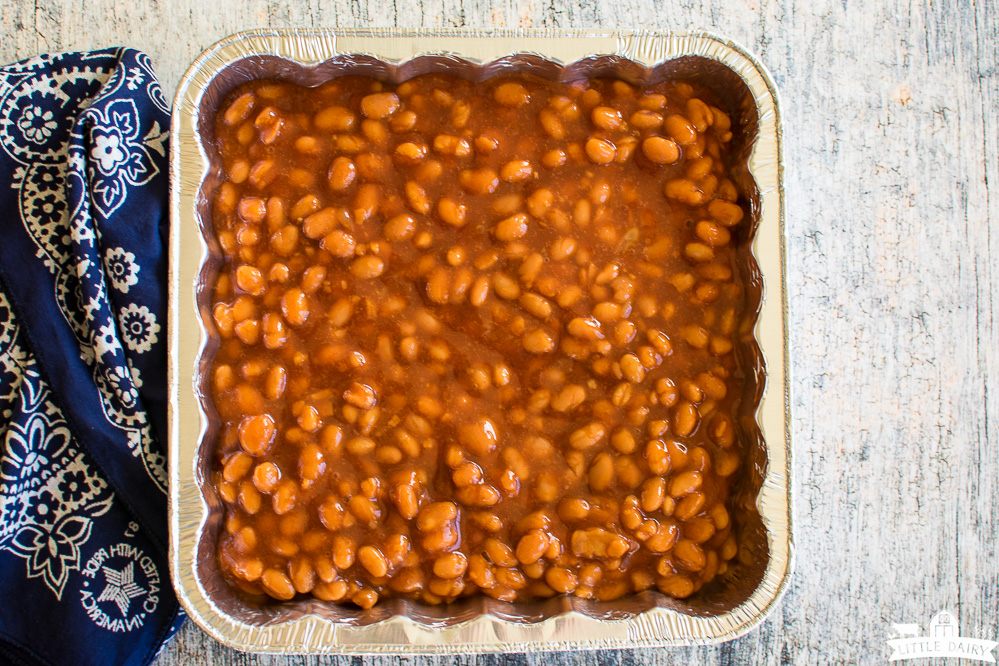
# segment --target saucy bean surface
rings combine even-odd
[[[367,608],[384,597],[405,596],[435,605],[477,593],[513,602],[566,594],[605,601],[653,587],[670,596],[687,597],[727,570],[738,550],[729,495],[742,467],[743,450],[734,416],[745,384],[733,345],[744,334],[744,290],[733,249],[747,240],[745,209],[731,177],[732,121],[700,84],[670,80],[645,89],[605,78],[558,84],[529,75],[510,75],[477,83],[433,73],[394,86],[364,77],[341,77],[309,90],[278,81],[253,81],[234,91],[216,118],[216,145],[224,165],[224,183],[216,190],[213,223],[225,259],[215,286],[212,312],[220,342],[212,371],[212,395],[222,422],[213,481],[228,510],[217,553],[226,577],[247,593],[285,600],[301,594]]]

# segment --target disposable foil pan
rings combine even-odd
[[[265,652],[424,654],[693,645],[726,641],[752,630],[775,607],[788,582],[793,558],[782,183],[781,126],[777,93],[768,72],[755,58],[728,40],[708,34],[540,31],[339,31],[333,30],[250,30],[222,40],[197,58],[181,81],[174,101],[171,146],[170,360],[170,499],[171,571],[178,596],[192,619],[213,637],[233,648]],[[476,597],[446,606],[429,606],[403,599],[386,600],[367,611],[307,600],[258,607],[238,596],[220,576],[215,549],[225,510],[210,481],[217,420],[206,378],[215,352],[209,294],[221,260],[211,225],[210,196],[221,180],[220,162],[211,141],[216,108],[237,85],[258,78],[279,78],[314,86],[341,74],[361,74],[398,82],[422,73],[444,71],[477,80],[508,71],[526,71],[561,81],[590,76],[615,76],[637,84],[679,77],[704,81],[734,112],[734,124],[746,128],[741,146],[746,167],[735,180],[749,201],[754,231],[741,256],[756,333],[742,349],[751,393],[739,421],[748,449],[744,478],[733,497],[748,518],[741,520],[737,573],[685,600],[674,600],[652,590],[610,603],[565,596],[531,604],[514,604]]]

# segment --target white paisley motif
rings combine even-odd
[[[81,548],[90,538],[93,519],[107,512],[113,503],[113,494],[106,482],[87,465],[76,445],[60,410],[49,398],[49,390],[38,373],[34,359],[19,347],[16,324],[5,295],[0,291],[0,353],[16,357],[19,381],[11,383],[16,391],[5,413],[6,430],[0,433],[0,551],[6,551],[26,560],[26,575],[30,578],[40,578],[55,596],[60,599],[71,571],[80,569]]]
[[[128,186],[142,185],[158,174],[159,170],[149,152],[150,135],[140,138],[138,112],[132,99],[114,99],[105,108],[91,107],[84,113],[93,124],[90,130],[90,148],[91,167],[88,171],[93,204],[106,218],[125,202]],[[154,122],[153,134],[165,136]]]
[[[108,249],[105,253],[104,261],[106,274],[114,288],[122,293],[127,293],[130,287],[137,284],[140,267],[136,262],[134,254],[119,247]]]
[[[125,343],[129,349],[137,353],[147,353],[157,341],[160,328],[155,315],[145,306],[138,306],[133,303],[122,309],[119,315],[119,321]]]
[[[117,98],[128,82],[130,89],[142,88],[158,108],[168,108],[146,57],[139,57],[139,70],[132,69],[126,74],[105,56],[81,66],[51,72],[51,57],[45,56],[0,68],[0,146],[18,165],[11,186],[17,190],[22,224],[38,247],[37,255],[53,275],[58,308],[78,340],[80,358],[90,367],[107,421],[125,432],[133,454],[140,457],[151,480],[165,493],[165,457],[157,452],[148,419],[138,403],[139,376],[128,363],[123,344],[133,353],[147,353],[158,340],[159,326],[149,308],[111,303],[108,288],[124,294],[137,283],[139,268],[133,255],[117,247],[100,256],[97,218],[108,216],[125,202],[129,187],[146,184],[160,172],[153,155],[165,156],[168,133],[155,122],[143,135],[134,101]],[[0,320],[0,382],[22,356],[4,349],[4,328]],[[79,114],[57,112],[50,118],[44,108],[71,108],[87,99]],[[1,383],[28,395],[38,390],[34,383],[16,384]],[[0,395],[0,417],[11,414],[11,396]],[[71,191],[90,193],[75,199],[75,209],[68,210],[67,193]]]
[[[0,291],[0,439],[7,430],[7,424],[13,413],[15,402],[21,387],[27,356],[25,352],[16,342],[18,330],[5,295]]]

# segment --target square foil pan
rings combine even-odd
[[[214,638],[233,648],[263,652],[349,654],[433,654],[696,645],[728,641],[753,629],[773,610],[788,584],[793,558],[785,272],[782,140],[778,95],[769,73],[754,57],[729,40],[705,33],[652,33],[596,31],[524,31],[266,30],[245,31],[220,41],[198,57],[182,79],[174,101],[171,146],[171,193],[169,425],[171,572],[178,597],[192,619]],[[738,521],[740,548],[734,573],[685,600],[675,600],[652,590],[609,603],[564,596],[529,604],[514,604],[476,597],[438,608],[394,598],[365,611],[305,599],[259,607],[240,598],[226,583],[217,567],[216,542],[225,510],[209,479],[218,424],[206,379],[214,354],[210,293],[221,260],[212,228],[210,195],[221,181],[220,161],[211,140],[217,107],[232,89],[254,78],[279,78],[314,86],[341,74],[361,74],[394,81],[441,70],[477,81],[502,72],[525,71],[561,81],[588,76],[615,76],[636,84],[680,77],[704,81],[733,112],[734,125],[744,128],[742,146],[743,169],[735,181],[749,203],[754,230],[742,251],[749,315],[757,314],[754,331],[741,346],[750,394],[739,420],[746,449],[743,479],[732,498],[747,518]]]

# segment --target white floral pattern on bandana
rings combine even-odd
[[[104,263],[104,268],[113,288],[122,293],[127,293],[130,287],[137,284],[140,268],[135,260],[135,255],[119,247],[109,249],[105,252]]]
[[[155,316],[146,306],[138,306],[133,303],[122,310],[119,316],[119,322],[124,340],[129,349],[137,353],[147,353],[157,341],[160,328]]]
[[[133,50],[121,48],[83,53],[52,54],[0,66],[0,205],[0,465],[0,597],[11,603],[0,605],[0,655],[26,655],[38,662],[98,665],[110,659],[147,664],[184,620],[166,577],[165,457],[156,435],[165,436],[165,334],[161,331],[166,303],[166,143],[169,114],[147,57]]]
[[[93,519],[107,512],[112,505],[113,495],[107,483],[85,463],[83,455],[73,440],[62,413],[50,399],[50,392],[38,373],[35,362],[18,341],[18,328],[6,296],[0,291],[0,368],[5,360],[16,359],[20,378],[13,396],[5,404],[6,422],[13,417],[0,437],[0,551],[8,551],[25,560],[27,578],[40,578],[57,599],[61,597],[71,571],[80,569],[81,547],[89,540]]]
[[[15,71],[0,72],[0,147],[19,164],[11,186],[17,191],[22,223],[37,246],[37,254],[54,277],[59,310],[76,335],[81,358],[89,365],[107,422],[124,431],[132,454],[141,459],[150,478],[163,493],[166,489],[165,457],[155,449],[155,439],[139,396],[132,354],[147,355],[161,341],[159,321],[150,309],[133,298],[143,268],[132,251],[117,245],[102,249],[95,229],[124,204],[131,188],[147,184],[161,172],[154,156],[165,156],[168,133],[156,120],[143,132],[136,103],[119,90],[134,90],[150,80],[145,91],[155,105],[162,108],[162,94],[145,59],[125,77],[121,69],[86,66],[51,74],[44,69],[44,58],[28,61]],[[53,104],[91,98],[90,103],[76,116],[43,110]],[[86,193],[72,210],[67,209],[67,192]]]
[[[29,106],[24,111],[17,125],[26,139],[34,143],[41,144],[47,141],[57,126],[53,113],[48,110],[43,110],[37,106]]]

